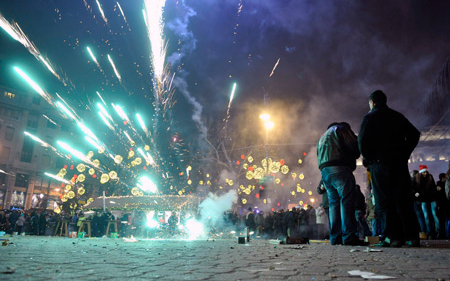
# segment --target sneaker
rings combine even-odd
[[[380,242],[373,245],[375,247],[390,247],[390,243],[389,243],[385,241],[380,241]]]

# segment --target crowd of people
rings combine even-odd
[[[437,185],[425,165],[410,175],[408,168],[408,161],[420,138],[420,132],[400,113],[388,107],[386,95],[379,89],[369,96],[369,113],[364,116],[358,137],[352,130],[349,124],[344,122],[330,124],[317,145],[318,166],[321,172],[323,184],[322,192],[327,194],[330,224],[330,244],[335,245],[366,245],[360,238],[358,228],[368,233],[366,226],[361,224],[369,217],[373,234],[379,235],[380,241],[377,246],[387,247],[420,246],[420,237],[443,238],[449,235],[448,226],[448,191],[444,191],[450,170],[440,176],[440,180]],[[368,172],[368,187],[369,193],[367,205],[371,211],[366,213],[358,212],[358,202],[361,195],[353,174],[356,167],[356,160],[363,155],[363,163]],[[443,229],[442,224],[446,224],[447,232]]]

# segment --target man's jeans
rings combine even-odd
[[[328,194],[329,204],[330,234],[330,242],[332,245],[344,243],[344,244],[351,243],[358,239],[357,224],[355,216],[355,179],[351,169],[349,167],[341,166],[332,166],[330,167],[326,167],[321,170],[322,179]]]
[[[430,235],[435,235],[440,234],[440,229],[441,231],[438,215],[438,208],[437,203],[438,202],[435,201],[431,202],[423,202],[421,203],[422,209],[425,219],[427,229],[427,233]],[[433,222],[433,218],[434,220],[434,225]]]

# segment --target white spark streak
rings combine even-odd
[[[86,47],[89,54],[94,62],[100,70],[102,70],[99,63],[98,62],[95,56],[89,47]]]
[[[119,9],[123,17],[125,22],[127,22],[126,18],[122,9],[121,4],[120,6],[119,2],[116,2]]]
[[[86,140],[100,151],[102,151],[105,149],[101,146],[94,140],[88,136],[85,136],[85,138]]]
[[[50,95],[44,91],[41,87],[30,78],[27,74],[17,67],[13,67],[13,68],[29,85],[42,97],[50,104],[53,105],[52,99]]]
[[[112,59],[109,54],[107,56],[110,63],[114,71],[114,72],[120,83],[122,83],[122,79]]]
[[[112,104],[113,107],[119,116],[124,120],[129,121],[129,118],[128,117],[123,110],[119,105]]]
[[[98,95],[105,106],[106,106],[106,102],[104,101],[102,97],[98,91],[96,91],[97,95]]]
[[[106,24],[108,21],[101,6],[101,5],[98,0],[96,0],[96,2],[102,17]]]
[[[100,110],[98,113],[101,118],[105,124],[106,124],[108,128],[114,131],[115,129],[108,121],[104,115]]]
[[[39,138],[38,137],[31,134],[25,131],[24,134],[28,136],[35,141],[40,143],[42,146],[47,147],[51,147],[51,145],[50,145],[44,141],[43,141]]]
[[[71,184],[71,182],[60,177],[59,176],[48,173],[43,173],[46,175],[61,182],[68,184]]]
[[[161,82],[164,70],[164,65],[166,49],[164,42],[163,35],[163,29],[164,27],[162,15],[165,4],[165,0],[144,0],[144,15],[146,23],[148,36],[150,41],[151,47],[151,58],[156,79]]]
[[[272,71],[270,75],[268,76],[271,77],[274,73],[274,72],[278,65],[280,61],[280,58],[279,58],[274,66]]]

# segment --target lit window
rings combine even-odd
[[[4,94],[5,97],[10,99],[14,99],[15,98],[15,94],[14,94],[10,92],[5,91]]]

